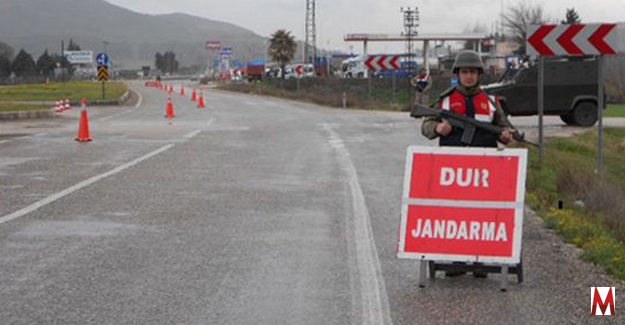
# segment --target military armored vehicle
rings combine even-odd
[[[564,122],[569,125],[588,126],[594,125],[598,120],[597,104],[598,82],[598,61],[594,57],[564,58],[545,58],[544,79],[545,86],[544,91],[544,115],[559,115]],[[515,68],[508,69],[498,83],[487,85],[483,87],[487,93],[499,96],[504,110],[508,115],[517,116],[538,115],[538,64],[529,66],[525,63]]]

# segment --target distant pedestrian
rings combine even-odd
[[[432,79],[425,68],[421,68],[419,74],[411,79],[411,84],[415,89],[415,99],[417,103],[425,106],[429,106],[429,93],[432,86]]]

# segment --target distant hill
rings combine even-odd
[[[71,37],[84,50],[102,51],[104,47],[103,42],[108,42],[107,50],[118,67],[136,68],[142,65],[153,65],[155,52],[174,51],[181,65],[200,64],[207,62],[209,55],[205,48],[205,41],[210,40],[220,40],[223,47],[232,47],[234,52],[243,59],[254,58],[265,54],[266,39],[249,30],[231,24],[183,14],[151,15],[137,13],[101,0],[0,0],[0,40],[14,48],[16,52],[23,48],[36,58],[46,48],[51,52],[61,53],[61,40],[65,40],[65,47]]]

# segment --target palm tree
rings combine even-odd
[[[284,73],[286,64],[290,62],[294,58],[297,47],[294,37],[290,34],[291,32],[284,29],[279,29],[271,35],[270,44],[269,43],[268,53],[274,62],[277,62],[280,66],[282,70],[282,78],[286,77]]]

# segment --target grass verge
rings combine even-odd
[[[530,149],[530,165],[528,169],[527,202],[544,220],[547,227],[552,228],[567,242],[577,245],[583,250],[582,257],[586,260],[601,266],[607,273],[621,280],[625,279],[625,129],[606,128],[604,147],[605,160],[604,171],[601,176],[595,174],[597,133],[591,131],[575,137],[551,139],[547,142],[545,149],[545,158],[541,167],[536,149]],[[564,208],[558,208],[561,201]]]
[[[343,107],[343,94],[346,95],[347,108],[370,110],[400,111],[405,109],[408,104],[410,94],[406,80],[397,80],[394,94],[390,80],[373,80],[370,87],[367,79],[334,79],[313,78],[300,80],[299,91],[296,80],[270,80],[252,83],[232,83],[219,85],[219,89],[231,91],[303,101],[331,107]]]
[[[30,111],[45,110],[49,110],[50,108],[49,106],[45,106],[36,104],[16,104],[9,102],[0,102],[0,113],[3,112],[13,112]]]
[[[623,104],[608,104],[607,108],[604,112],[604,117],[625,117],[625,103],[621,103]]]
[[[84,98],[91,100],[102,99],[102,84],[99,82],[82,81],[84,82],[70,82],[42,84],[32,84],[5,86],[0,86],[0,101],[52,101],[64,99],[71,99],[78,100]],[[108,82],[105,87],[106,99],[116,99],[120,97],[128,90],[125,84],[117,82]]]

